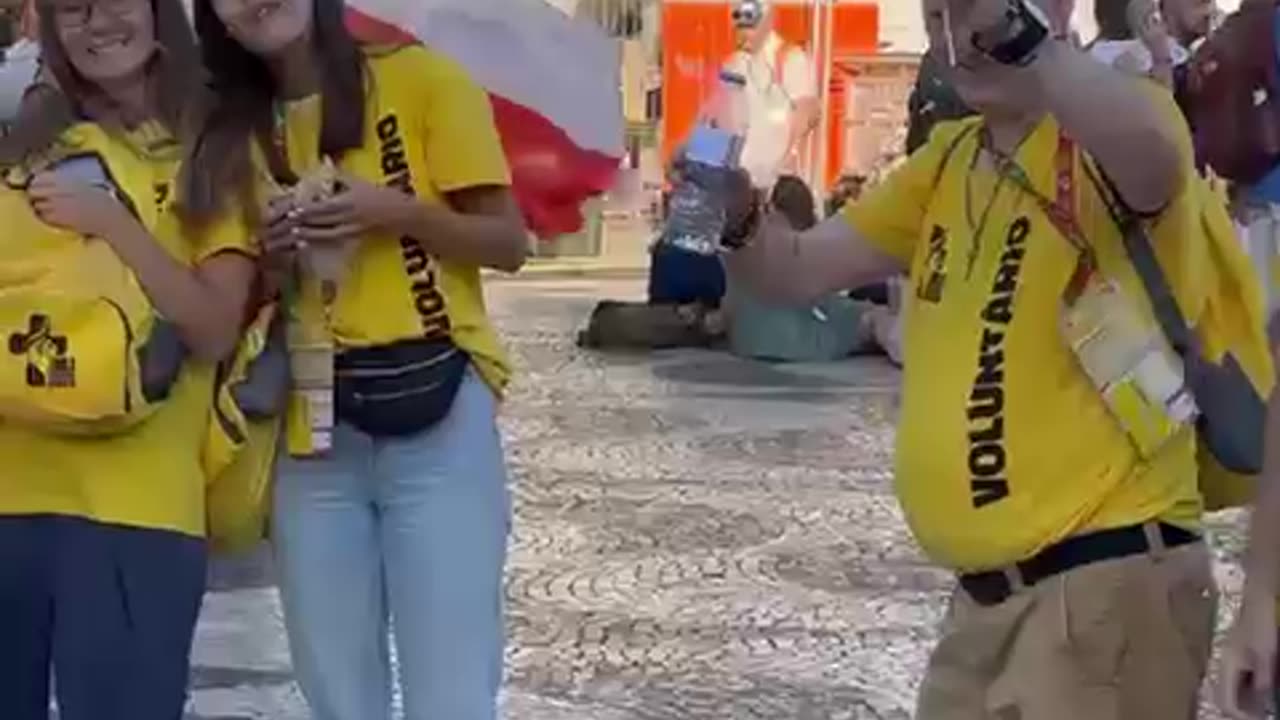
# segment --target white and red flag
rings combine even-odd
[[[512,171],[514,192],[531,230],[543,238],[577,230],[582,226],[582,202],[611,188],[622,160],[624,133],[619,82],[620,51],[596,24],[567,16],[543,0],[348,0],[349,24],[359,39],[375,42],[419,40],[463,65],[492,98],[496,120]]]

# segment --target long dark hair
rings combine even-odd
[[[43,61],[56,83],[56,92],[39,92],[28,97],[12,131],[0,145],[0,162],[15,163],[48,147],[75,121],[87,119],[107,125],[121,124],[111,100],[91,81],[78,72],[67,56],[58,32],[51,0],[38,0],[38,33]],[[204,108],[204,72],[194,34],[181,0],[150,0],[157,48],[147,67],[147,99],[154,114],[180,142],[190,145],[200,126]]]
[[[267,63],[237,42],[214,10],[211,0],[195,0],[193,6],[196,32],[200,40],[205,65],[211,75],[212,107],[187,163],[183,179],[184,195],[195,209],[213,206],[226,188],[238,188],[247,200],[253,200],[254,174],[251,147],[255,142],[262,149],[276,180],[287,183],[296,180],[274,142],[274,108],[279,94]],[[314,0],[311,42],[322,92],[322,123],[319,152],[335,158],[363,144],[365,125],[366,65],[363,51],[345,24],[345,3],[341,0]]]

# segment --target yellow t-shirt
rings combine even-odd
[[[1058,329],[1062,297],[1077,260],[1077,250],[1057,231],[1037,200],[977,160],[981,135],[970,120],[941,127],[900,170],[845,211],[846,219],[871,242],[909,267],[911,287],[905,302],[903,399],[897,439],[896,488],[908,520],[925,551],[942,564],[964,571],[994,569],[1029,557],[1046,547],[1076,534],[1160,519],[1194,529],[1201,515],[1193,431],[1185,428],[1149,462],[1143,462],[1068,348]],[[1199,229],[1199,205],[1189,185],[1150,226],[1151,239],[1184,313],[1194,325],[1206,301],[1206,243]],[[1151,315],[1143,287],[1127,257],[1118,228],[1087,174],[1076,170],[1076,213],[1081,230],[1095,249],[1102,273],[1116,281],[1142,312]],[[1047,117],[1022,146],[1015,159],[1043,199],[1055,199],[1058,124]],[[1171,116],[1182,117],[1167,92],[1151,91]],[[1189,177],[1192,153],[1188,135],[1184,148]],[[948,162],[942,160],[959,137]]]
[[[205,529],[205,477],[199,461],[211,412],[214,382],[213,367],[188,358],[169,398],[146,421],[125,434],[97,437],[74,437],[44,433],[14,423],[0,423],[0,456],[11,459],[0,478],[0,515],[53,514],[81,517],[112,524],[172,531],[202,537]],[[191,266],[225,250],[251,253],[250,230],[241,211],[228,211],[223,217],[200,228],[187,228],[176,216],[173,187],[179,165],[179,150],[173,146],[133,158],[142,161],[111,168],[115,180],[136,205],[154,202],[155,214],[142,212],[143,217],[156,217],[150,233],[176,259]],[[69,147],[100,152],[104,143],[116,144],[110,155],[119,156],[122,149],[157,143],[156,133],[137,133],[131,142],[109,136],[93,127],[78,126],[62,138]]]
[[[489,98],[458,65],[424,47],[414,45],[369,54],[369,99],[365,105],[366,135],[363,145],[334,160],[343,171],[372,182],[412,191],[425,203],[443,204],[446,192],[481,186],[506,186],[510,183],[508,166],[494,123]],[[364,237],[352,260],[351,268],[339,284],[330,322],[340,346],[363,347],[447,333],[472,359],[483,378],[499,394],[509,381],[510,365],[487,315],[478,267],[429,256],[415,239],[386,236]],[[301,176],[320,162],[321,97],[315,96],[286,105],[283,120],[284,139],[292,169]]]

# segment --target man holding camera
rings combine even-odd
[[[1057,35],[1033,0],[923,0],[932,53],[977,118],[939,126],[906,164],[838,216],[805,233],[795,233],[765,211],[743,177],[733,198],[735,224],[725,238],[731,275],[774,297],[804,304],[825,293],[908,272],[904,333],[905,368],[896,463],[896,490],[914,534],[931,559],[955,571],[959,581],[919,695],[919,720],[1091,720],[1193,717],[1211,643],[1216,596],[1201,527],[1194,429],[1176,401],[1185,391],[1119,232],[1117,216],[1142,222],[1179,306],[1194,327],[1210,291],[1201,271],[1207,249],[1191,177],[1195,174],[1188,129],[1167,90],[1097,63]],[[1131,383],[1163,388],[1169,403],[1140,409],[1119,400],[1115,388]],[[1162,429],[1151,436],[1134,430],[1145,423]]]

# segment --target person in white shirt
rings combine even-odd
[[[38,45],[25,31],[24,15],[30,11],[29,4],[15,0],[0,0],[0,21],[4,21],[7,36],[4,49],[0,51],[0,125],[12,122],[16,117],[28,87],[36,83],[40,69],[40,50]]]
[[[813,64],[803,48],[789,44],[774,30],[772,9],[767,0],[738,0],[732,12],[738,48],[724,68],[745,77],[748,102],[748,123],[741,161],[757,187],[768,189],[775,183],[780,174],[793,175],[801,172],[800,159],[805,144],[818,124],[820,108]]]
[[[1191,59],[1191,45],[1208,33],[1213,9],[1211,0],[1096,0],[1095,16],[1099,29],[1099,37],[1089,48],[1090,54],[1102,62],[1124,71],[1148,75],[1175,90],[1180,69]]]

